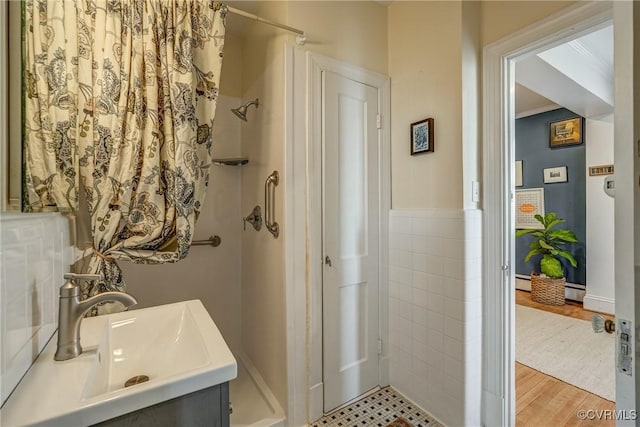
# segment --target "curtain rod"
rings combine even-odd
[[[299,45],[304,45],[306,41],[306,36],[304,31],[286,25],[271,21],[254,14],[226,5],[225,6],[228,12],[250,19],[269,25],[280,28],[293,33],[297,34],[296,39],[296,43]]]

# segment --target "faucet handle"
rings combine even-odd
[[[79,295],[79,291],[80,293],[78,282],[82,280],[91,281],[100,279],[100,275],[94,274],[83,274],[67,273],[63,276],[66,281],[64,285],[60,287],[60,297],[63,298],[75,297]]]
[[[100,279],[100,275],[96,274],[81,274],[71,273],[67,273],[64,275],[64,279],[72,281],[77,280],[84,280],[91,281]]]

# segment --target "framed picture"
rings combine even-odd
[[[521,160],[516,160],[515,165],[515,186],[518,187],[522,187],[523,185],[523,161]]]
[[[588,168],[589,172],[589,176],[595,176],[610,175],[614,174],[614,165],[612,164],[608,164],[610,165],[606,165],[590,166]]]
[[[411,124],[411,155],[429,152],[434,152],[434,118],[428,118]]]
[[[583,120],[580,116],[575,118],[552,122],[550,124],[550,133],[549,146],[552,148],[565,146],[582,144],[582,124]]]
[[[546,168],[543,170],[544,180],[544,184],[555,183],[559,183],[568,182],[567,166],[562,166],[560,167]]]
[[[545,216],[544,201],[544,188],[533,188],[531,189],[524,189],[516,190],[515,203],[516,203],[515,222],[516,229],[544,229],[543,225],[535,219],[535,215]]]

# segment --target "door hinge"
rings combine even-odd
[[[378,339],[377,343],[377,347],[378,355],[381,355],[383,350],[383,341],[380,339]]]
[[[377,129],[381,129],[381,116],[379,113],[376,117],[376,123]]]

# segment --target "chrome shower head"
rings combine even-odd
[[[257,98],[253,101],[251,101],[235,109],[231,109],[231,110],[235,115],[241,119],[246,122],[247,121],[247,117],[246,116],[247,110],[250,105],[255,105],[257,109],[259,106],[259,99]]]

